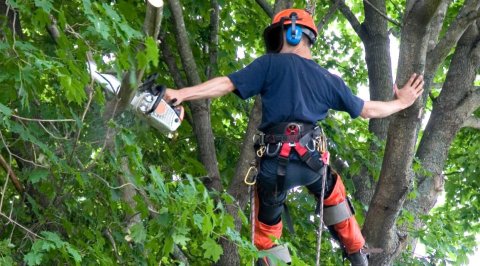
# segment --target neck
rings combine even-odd
[[[281,53],[293,53],[298,55],[307,59],[312,59],[312,57],[310,49],[304,43],[300,43],[300,44],[296,46],[293,46],[286,44],[285,43],[280,52]]]

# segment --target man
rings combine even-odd
[[[218,77],[198,85],[177,90],[167,89],[164,99],[177,105],[184,101],[218,97],[233,91],[244,100],[259,93],[262,97],[262,121],[259,130],[265,133],[267,156],[262,156],[257,183],[257,210],[254,242],[258,249],[268,251],[282,249],[273,243],[272,238],[280,238],[282,230],[281,214],[288,189],[298,186],[306,186],[318,200],[322,192],[321,171],[323,166],[318,149],[315,149],[315,124],[325,118],[329,109],[348,112],[353,119],[359,116],[366,118],[382,118],[409,107],[423,93],[423,79],[421,75],[413,74],[405,86],[400,90],[394,85],[395,99],[387,102],[375,101],[364,101],[354,95],[339,77],[331,74],[313,61],[310,48],[315,42],[318,32],[310,14],[301,9],[287,9],[276,14],[270,26],[265,29],[264,38],[268,54],[258,58],[245,68],[226,77]],[[365,241],[347,202],[345,189],[339,175],[329,168],[324,192],[325,222],[334,236],[338,239],[352,265],[368,265],[366,257],[362,252]],[[268,258],[263,258],[256,265],[272,265]]]

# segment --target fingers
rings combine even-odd
[[[413,86],[414,82],[416,81],[417,75],[416,73],[413,73],[409,79],[407,83],[408,85]]]
[[[175,106],[180,105],[181,101],[180,95],[178,90],[168,89],[167,89],[163,97],[166,102],[170,105]]]

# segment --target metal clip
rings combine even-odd
[[[316,150],[317,146],[317,140],[315,139],[311,139],[305,146],[310,152],[314,152]],[[311,143],[313,144],[313,148],[310,148],[309,145]]]
[[[278,152],[279,152],[282,145],[282,144],[283,143],[279,142],[278,141],[277,146],[274,152],[272,153],[271,154],[269,147],[270,149],[270,144],[271,143],[267,144],[266,152],[267,156],[272,157],[278,154]]]
[[[244,180],[245,184],[249,185],[251,186],[256,184],[256,177],[258,174],[258,170],[255,166],[251,166],[248,170],[246,175],[245,176]],[[251,170],[255,170],[255,171],[254,175],[250,178],[250,173],[253,171]],[[248,181],[251,180],[253,181]]]
[[[256,153],[257,157],[261,158],[261,156],[262,158],[266,150],[266,146],[262,145],[264,146],[260,146],[257,150]]]

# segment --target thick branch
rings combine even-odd
[[[219,173],[213,134],[210,118],[209,100],[196,100],[189,103],[192,111],[194,124],[193,125],[194,131],[198,142],[200,159],[207,171],[209,178],[204,180],[205,186],[209,189],[214,189],[218,191],[224,190],[221,182]],[[182,63],[186,73],[189,84],[194,85],[201,83],[201,81],[196,63],[189,43],[188,36],[185,26],[182,8],[178,0],[168,0],[172,14],[179,52]]]
[[[148,1],[147,2],[147,7],[143,28],[143,30],[146,36],[150,36],[154,38],[155,40],[158,38],[159,30],[160,32],[161,23],[163,15],[163,4],[164,6],[163,0],[150,0]]]
[[[274,14],[273,9],[270,4],[265,1],[267,0],[256,0],[257,4],[261,6],[261,7],[269,17],[273,17]]]
[[[480,129],[480,118],[473,116],[471,116],[464,122],[463,127],[468,127],[478,129]]]
[[[323,27],[331,18],[334,14],[338,8],[340,0],[335,0],[335,2],[330,6],[328,11],[327,12],[323,17],[321,21],[317,24],[317,30],[320,32]]]
[[[273,14],[275,14],[279,12],[284,9],[291,8],[293,4],[293,0],[276,0],[274,6],[273,10]]]
[[[445,35],[439,42],[434,49],[429,52],[427,56],[426,73],[434,73],[434,70],[438,68],[439,64],[444,61],[445,58],[458,41],[470,24],[474,22],[480,15],[479,8],[480,2],[470,0],[468,4],[467,2],[457,18],[450,26],[447,31]]]
[[[206,75],[209,80],[216,74],[217,63],[218,59],[218,43],[219,21],[219,5],[217,0],[211,0],[210,24],[210,33],[209,54],[209,64],[207,67]]]
[[[104,114],[104,120],[107,120],[113,117],[113,110],[116,110],[117,114],[121,114],[129,105],[135,91],[135,85],[131,81],[133,75],[136,82],[140,81],[143,77],[145,69],[138,69],[136,70],[129,70],[124,76],[122,80],[119,92],[117,98],[119,99],[118,101],[115,99],[107,103],[106,110]],[[160,28],[160,24],[163,11],[163,0],[148,0],[146,6],[146,16],[143,27],[146,35],[156,38],[158,35]],[[136,49],[143,49],[143,46],[141,46]]]
[[[342,13],[344,16],[349,22],[352,27],[360,38],[363,40],[367,37],[363,29],[361,24],[347,5],[346,5],[344,0],[338,0],[339,8]],[[331,0],[331,2],[335,3],[335,0]]]
[[[58,38],[60,37],[60,33],[58,28],[57,21],[53,16],[54,15],[50,15],[51,24],[47,26],[47,29],[51,37],[55,42],[56,43],[58,43]]]
[[[364,2],[371,6],[373,10],[377,12],[377,13],[388,21],[397,26],[400,28],[402,27],[401,23],[398,22],[392,19],[386,14],[380,10],[374,5],[369,1],[368,0],[364,0]]]
[[[160,47],[163,57],[164,62],[166,63],[170,73],[175,83],[176,87],[181,88],[185,87],[186,82],[183,79],[181,74],[181,70],[177,67],[176,61],[174,56],[170,50],[165,38],[165,32],[162,32],[159,37],[160,39]]]
[[[23,186],[9,164],[6,161],[2,155],[0,153],[0,163],[7,173],[7,174],[10,178],[19,194],[22,195],[24,191],[24,187]]]
[[[175,29],[178,47],[181,59],[190,85],[198,84],[202,82],[201,81],[194,58],[188,37],[188,34],[185,26],[182,8],[180,4],[179,0],[168,0],[171,11]]]

